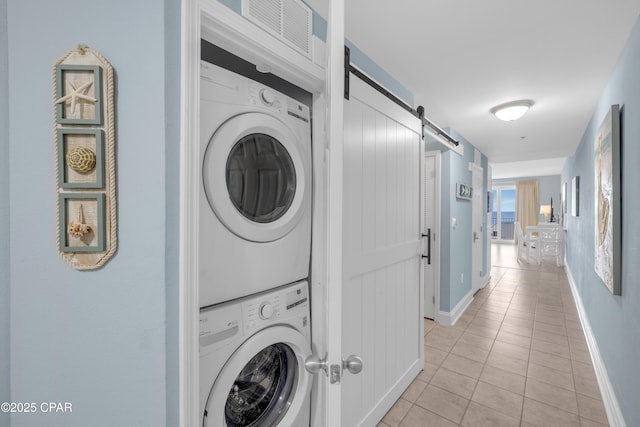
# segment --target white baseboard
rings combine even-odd
[[[483,289],[489,282],[491,278],[491,275],[488,273],[484,275],[486,276],[482,276],[481,279],[482,284],[480,288],[481,289]]]
[[[588,319],[569,266],[565,262],[565,268],[582,327],[584,332],[602,397],[609,423],[613,427],[627,427],[616,397],[603,360],[600,354],[599,349]]]
[[[437,320],[440,324],[448,326],[453,326],[471,303],[473,300],[473,290],[470,290],[454,308],[451,312],[439,311]]]

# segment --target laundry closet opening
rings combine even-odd
[[[266,71],[268,67],[255,65],[201,39],[199,103],[198,173],[198,273],[199,327],[198,344],[199,366],[199,424],[208,427],[263,425],[297,426],[310,424],[312,375],[305,368],[305,361],[311,354],[310,269],[311,253],[313,178],[311,134],[311,114],[312,94]]]

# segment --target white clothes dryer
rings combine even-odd
[[[310,395],[313,376],[305,370],[304,361],[311,355],[309,297],[308,283],[304,281],[260,294],[200,309],[200,414],[202,427],[246,427],[251,426],[306,427],[310,426]]]
[[[201,61],[201,138],[202,184],[200,190],[199,270],[200,292],[200,308],[256,293],[307,278],[309,270],[311,239],[312,170],[310,112],[308,107],[266,86],[205,61]]]

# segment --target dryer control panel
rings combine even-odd
[[[290,98],[273,89],[253,81],[248,81],[248,102],[252,105],[268,108],[270,111],[298,119],[307,123],[310,121],[310,112],[309,107]]]

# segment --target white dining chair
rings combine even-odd
[[[560,227],[545,227],[539,229],[539,252],[538,263],[542,263],[542,258],[555,258],[557,266],[562,266],[564,262],[564,230]]]
[[[528,235],[524,235],[520,222],[515,222],[514,224],[517,241],[517,261],[519,262],[523,255],[527,256],[526,257],[526,262],[530,262],[531,248],[535,250],[536,259],[539,263],[540,258],[540,254],[538,242],[538,237]]]

